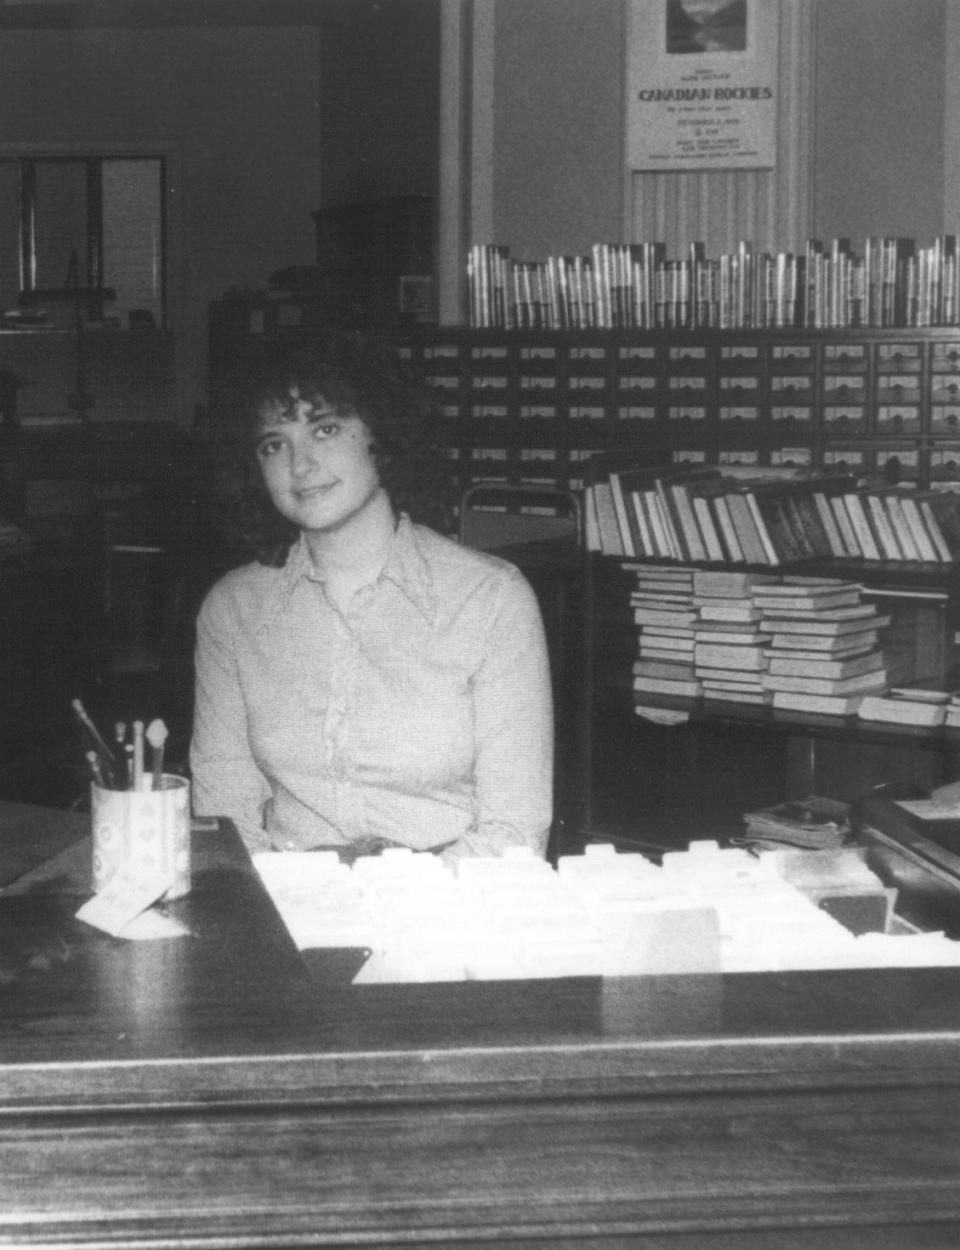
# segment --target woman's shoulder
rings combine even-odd
[[[281,584],[284,569],[267,566],[254,561],[235,568],[221,575],[212,585],[205,596],[201,609],[207,615],[225,611],[246,611],[259,608],[272,590]]]
[[[434,575],[447,573],[460,579],[474,580],[478,583],[489,579],[511,582],[516,580],[525,581],[516,565],[490,552],[468,547],[425,526],[414,524],[412,528],[418,548]]]

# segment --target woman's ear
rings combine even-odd
[[[392,456],[390,452],[384,449],[373,434],[371,433],[368,445],[370,455],[377,467],[380,471],[389,466],[392,460]]]

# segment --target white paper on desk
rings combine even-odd
[[[115,937],[139,939],[176,936],[189,931],[171,920],[169,925],[155,923],[170,919],[155,913],[156,921],[143,919],[148,910],[168,889],[170,882],[163,878],[138,876],[129,870],[122,870],[113,875],[105,888],[91,898],[75,913],[76,918]]]
[[[333,851],[313,852],[257,852],[251,857],[261,879],[291,937],[300,950],[328,947],[370,946],[374,927],[362,907],[358,888],[350,870]]]
[[[688,711],[680,709],[659,708],[645,705],[637,705],[634,710],[636,715],[657,724],[668,726],[673,726],[686,723],[691,719]]]
[[[162,940],[186,936],[190,936],[190,930],[179,921],[161,911],[154,908],[149,908],[138,915],[114,935],[124,940],[142,941],[147,940]]]
[[[934,797],[926,799],[896,800],[896,805],[913,815],[924,820],[939,820],[960,819],[960,801],[944,801]]]

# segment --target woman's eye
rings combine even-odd
[[[271,440],[266,442],[262,442],[257,449],[257,453],[260,458],[268,458],[276,454],[280,449],[282,445],[280,440]]]
[[[319,423],[314,427],[315,435],[319,438],[329,438],[338,432],[340,427],[339,423],[335,421]]]

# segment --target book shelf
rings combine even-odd
[[[942,727],[931,728],[870,722],[851,716],[813,715],[701,696],[686,699],[633,692],[630,668],[638,653],[638,631],[630,606],[634,562],[589,552],[584,555],[583,602],[584,637],[582,703],[578,727],[582,828],[605,833],[637,823],[630,806],[666,840],[682,841],[707,816],[721,832],[733,832],[744,809],[819,792],[851,803],[878,784],[899,779],[927,789],[956,777],[960,768],[960,732]],[[893,681],[940,675],[955,661],[957,605],[953,570],[924,574],[916,568],[903,581],[884,584],[880,570],[863,571],[864,599],[874,599],[892,624],[880,633]],[[835,576],[836,570],[825,564],[805,564],[801,571]]]

